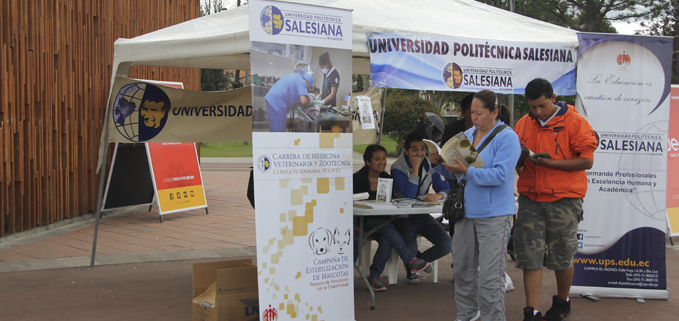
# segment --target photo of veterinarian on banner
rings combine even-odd
[[[341,132],[351,132],[351,113],[347,99],[351,96],[351,81],[340,82],[340,79],[351,79],[351,60],[346,58],[346,50],[289,44],[260,42],[252,41],[251,47],[253,109],[253,132],[319,132],[337,126]]]

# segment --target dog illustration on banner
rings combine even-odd
[[[335,227],[334,233],[329,229],[321,227],[311,232],[309,236],[309,245],[312,251],[316,255],[324,255],[330,252],[331,248],[336,248],[337,254],[344,254],[345,250],[350,247],[352,238],[351,230],[349,228],[344,234],[340,233],[339,229]]]

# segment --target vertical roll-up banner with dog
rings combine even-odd
[[[351,110],[344,107],[344,98],[351,90],[351,60],[352,26],[351,11],[333,8],[274,1],[252,1],[249,5],[250,14],[251,68],[253,80],[252,94],[254,114],[253,125],[253,155],[260,320],[354,320],[353,253],[352,153]]]
[[[670,113],[669,117],[670,123],[668,137],[668,157],[667,180],[667,219],[670,235],[673,237],[679,236],[679,85],[672,85],[671,89],[670,108]]]
[[[588,172],[588,190],[584,202],[584,220],[578,225],[578,252],[574,259],[575,274],[571,293],[575,294],[656,299],[669,299],[666,280],[666,251],[665,247],[667,175],[667,149],[671,70],[672,38],[578,33],[579,49],[577,80],[578,95],[576,102],[578,111],[585,116],[598,135],[599,143],[594,155],[594,165]]]
[[[369,43],[371,66],[371,79],[376,87],[396,88],[422,90],[434,90],[474,92],[486,89],[503,94],[524,94],[526,84],[538,75],[550,81],[557,95],[575,95],[575,67],[576,49],[572,44],[560,43],[518,42],[494,40],[479,38],[454,37],[417,33],[406,33],[376,32],[370,34]]]

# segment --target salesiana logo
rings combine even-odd
[[[271,162],[269,157],[265,155],[263,155],[259,157],[257,162],[257,166],[260,171],[260,172],[264,173],[268,172],[271,168]]]
[[[444,68],[442,77],[445,84],[449,87],[453,89],[457,89],[461,86],[463,78],[462,71],[459,65],[455,63],[448,63]]]
[[[260,15],[260,23],[264,31],[271,35],[276,35],[280,33],[282,29],[284,21],[282,12],[278,8],[274,6],[266,6],[262,11]]]
[[[623,51],[624,52],[618,55],[616,60],[618,65],[622,67],[627,67],[631,62],[631,57]]]
[[[274,321],[278,319],[278,314],[276,308],[272,308],[270,304],[269,306],[270,307],[264,310],[263,320],[266,321]]]
[[[138,83],[132,83],[122,87],[116,96],[112,111],[116,128],[121,135],[130,141],[135,142],[142,142],[150,140],[159,134],[162,130],[166,123],[171,105],[170,100],[166,93],[158,87],[150,84]]]

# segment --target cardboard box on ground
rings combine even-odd
[[[252,259],[234,260],[210,262],[193,264],[193,292],[192,321],[244,321],[259,320],[259,311],[257,277],[257,268],[252,264]]]

